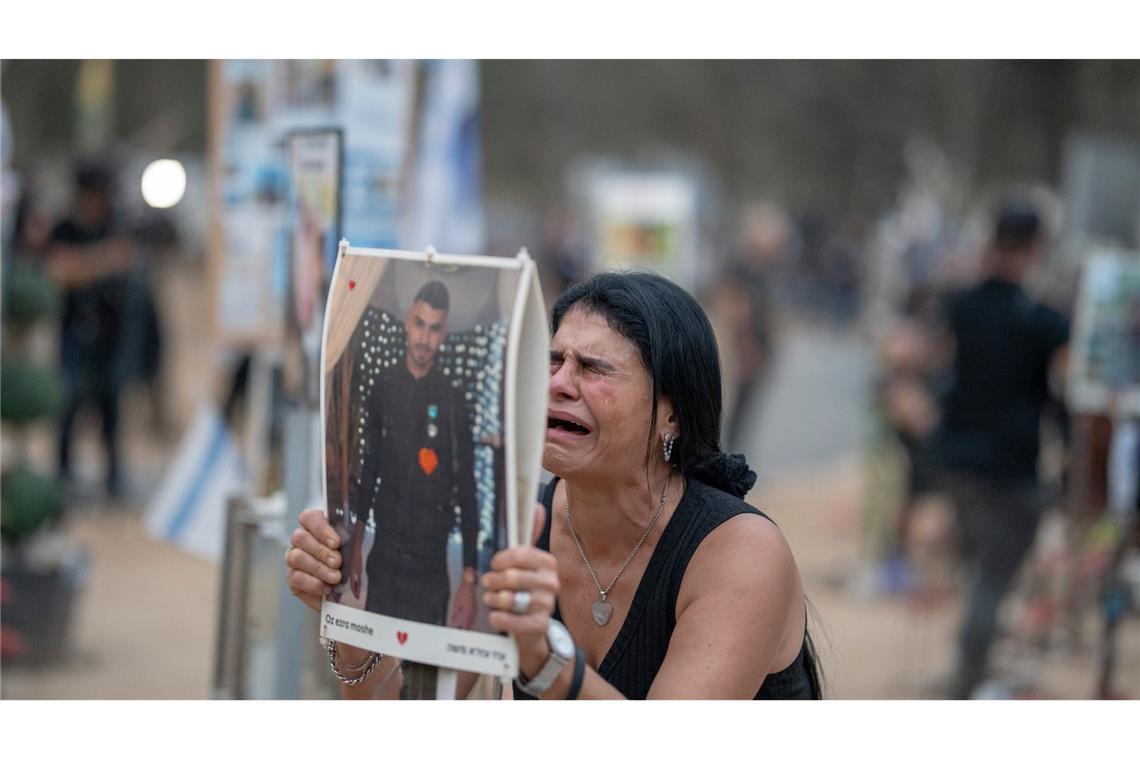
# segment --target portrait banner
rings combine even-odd
[[[351,247],[342,240],[329,292],[320,365],[324,496],[328,520],[342,538],[342,581],[324,601],[320,635],[408,661],[513,679],[519,661],[514,641],[491,627],[478,582],[495,552],[530,540],[545,428],[549,333],[534,262],[523,252],[514,258],[449,255]]]
[[[1140,252],[1095,248],[1085,259],[1076,306],[1067,387],[1067,400],[1071,408],[1082,413],[1140,415]]]
[[[291,230],[288,297],[286,303],[284,384],[286,394],[315,407],[319,401],[319,365],[320,343],[323,332],[323,308],[336,259],[341,226],[341,198],[343,155],[343,138],[341,130],[329,128],[292,132],[287,139],[290,172],[289,209],[289,226]]]

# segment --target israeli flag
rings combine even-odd
[[[146,520],[147,530],[153,536],[210,560],[220,561],[224,553],[227,501],[230,497],[249,493],[249,478],[238,448],[229,429],[219,412],[208,404],[201,404],[149,508]]]

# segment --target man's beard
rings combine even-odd
[[[427,345],[416,345],[412,347],[412,360],[418,367],[427,368],[431,366],[434,360],[434,354]]]

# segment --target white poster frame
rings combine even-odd
[[[503,423],[508,547],[530,543],[545,432],[550,334],[535,264],[524,248],[513,258],[460,255],[353,247],[342,239],[329,291],[323,328],[320,381],[321,440],[326,441],[326,379],[340,352],[329,348],[329,331],[344,294],[352,290],[347,281],[348,263],[363,258],[391,261],[418,261],[430,266],[457,266],[514,270],[520,273],[510,315],[503,369]],[[412,662],[512,679],[518,674],[518,650],[513,638],[503,635],[433,625],[374,613],[326,599],[320,613],[320,636]],[[328,505],[328,475],[327,446],[322,446],[322,492]],[[372,285],[382,276],[384,262]]]

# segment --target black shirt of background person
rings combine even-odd
[[[1036,481],[1039,448],[1040,418],[1049,395],[1048,380],[1050,360],[1055,351],[1069,340],[1069,322],[1058,312],[1033,301],[1018,284],[991,278],[954,298],[948,305],[948,323],[957,343],[953,382],[945,401],[941,437],[941,457],[945,467],[989,478],[1013,481]]]
[[[365,456],[352,502],[356,520],[367,520],[370,511],[375,521],[374,543],[367,560],[368,584],[367,611],[442,625],[447,607],[446,546],[459,510],[464,567],[475,568],[478,522],[470,416],[463,390],[455,387],[436,365],[418,381],[401,361],[376,373],[376,384],[365,407]],[[398,579],[387,577],[396,572]]]
[[[110,275],[86,286],[66,289],[61,324],[62,348],[65,358],[73,358],[76,353],[91,357],[98,357],[110,366],[110,356],[118,347],[126,296],[127,279],[125,275]],[[76,247],[81,256],[86,247],[109,240],[119,232],[113,216],[94,228],[85,228],[70,219],[59,222],[51,232],[50,241]]]

